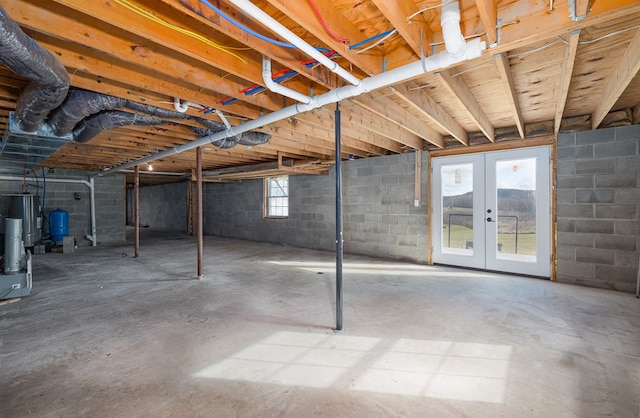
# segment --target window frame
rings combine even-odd
[[[289,215],[289,198],[290,190],[289,186],[290,176],[286,175],[282,175],[278,176],[268,177],[264,179],[263,187],[264,193],[264,219],[288,219]],[[286,178],[286,190],[279,184],[280,190],[287,194],[281,196],[271,195],[271,190],[272,182],[276,181]],[[272,207],[281,209],[286,207],[286,215],[280,214],[271,214],[271,209]],[[281,205],[275,206],[271,205],[272,199],[281,199],[285,198],[286,205]]]

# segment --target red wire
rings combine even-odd
[[[329,35],[330,35],[335,39],[343,43],[348,43],[349,41],[348,39],[340,36],[334,33],[332,29],[329,27],[327,23],[323,17],[314,0],[309,0],[310,3],[318,19],[322,25]]]

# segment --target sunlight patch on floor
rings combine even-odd
[[[379,338],[352,336],[336,334],[320,334],[289,332],[278,332],[196,373],[196,377],[257,383],[322,388],[330,387],[398,395],[499,403],[503,402],[509,363],[512,350],[510,346],[461,342],[399,339],[387,349],[379,348],[383,341]]]
[[[447,278],[458,277],[485,277],[487,274],[483,272],[452,270],[444,271],[436,267],[413,264],[384,264],[362,263],[351,263],[347,262],[343,264],[343,273],[352,274],[387,275],[414,276]],[[293,267],[312,272],[329,274],[335,272],[335,262],[304,262],[282,261],[269,261],[268,263],[282,266]]]

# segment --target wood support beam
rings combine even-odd
[[[404,39],[417,56],[427,55],[429,51],[429,44],[433,41],[434,37],[433,33],[421,14],[417,15],[408,23],[407,17],[413,15],[418,10],[413,1],[403,1],[373,0],[373,2],[386,18]]]
[[[423,91],[419,91],[418,85],[414,82],[408,82],[391,88],[397,97],[410,106],[416,111],[430,121],[442,129],[448,132],[463,145],[468,145],[468,135],[465,129],[447,113],[447,111],[443,108]]]
[[[498,40],[497,31],[497,15],[496,0],[475,0],[477,10],[486,32],[487,44],[492,45],[497,44]]]
[[[395,123],[402,129],[406,130],[441,148],[444,148],[444,140],[442,135],[437,131],[413,116],[406,110],[394,103],[388,98],[372,94],[370,95],[356,97],[352,101],[361,107],[385,119]]]
[[[496,66],[505,90],[506,98],[508,102],[519,133],[521,138],[525,137],[524,123],[520,107],[515,89],[514,83],[509,61],[506,53],[501,54],[496,54],[495,57]]]
[[[554,131],[557,135],[559,131],[571,81],[575,60],[577,53],[580,31],[577,30],[570,33],[568,41],[565,51],[562,69],[559,90],[559,96],[556,103],[556,109],[554,123]]]
[[[454,97],[459,104],[465,111],[469,117],[473,119],[476,124],[484,134],[491,142],[495,142],[495,129],[488,117],[480,106],[462,78],[458,76],[453,76],[451,70],[444,70],[438,73],[442,86],[446,88]]]
[[[640,70],[640,30],[637,30],[633,38],[626,49],[621,59],[600,96],[601,98],[592,115],[592,129],[596,129],[607,114],[613,107],[624,91],[632,80]]]
[[[314,16],[314,12],[309,1],[267,0],[269,4],[301,25],[312,34],[330,47],[338,52],[351,63],[369,75],[379,74],[383,71],[382,67],[383,59],[382,52],[375,49],[370,50],[365,54],[357,54],[348,48],[339,41],[329,35],[318,19],[309,17]],[[336,9],[330,0],[315,0],[316,5],[327,23],[338,35],[347,38],[351,46],[366,38],[360,29]]]

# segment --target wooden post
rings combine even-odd
[[[139,166],[136,165],[134,171],[134,256],[135,258],[139,257],[139,194]]]
[[[196,150],[196,171],[197,203],[196,201],[197,219],[197,275],[198,279],[203,279],[203,199],[202,192],[203,194],[202,179],[202,151],[200,146]]]

